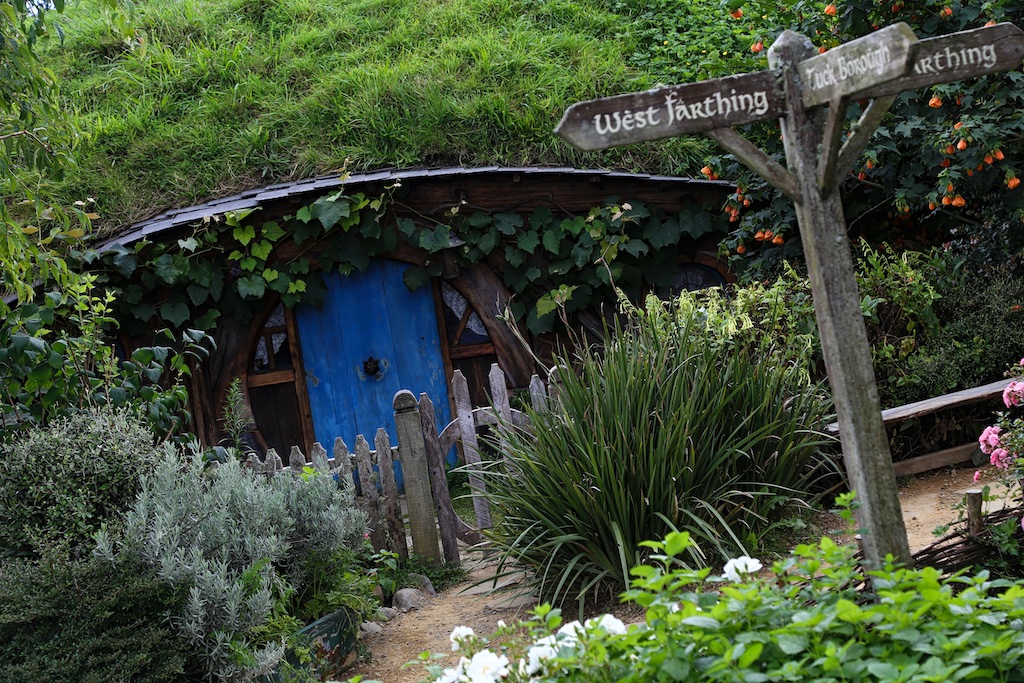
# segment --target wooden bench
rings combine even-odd
[[[882,411],[882,417],[886,427],[911,419],[950,409],[1000,398],[1011,379],[1001,379],[985,385],[955,392]],[[977,441],[938,451],[894,463],[895,473],[897,477],[913,475],[972,460],[979,449]],[[830,432],[837,433],[839,429],[837,422],[828,427]]]

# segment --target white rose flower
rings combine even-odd
[[[583,626],[578,620],[574,620],[565,624],[557,631],[556,635],[564,636],[565,637],[558,640],[568,642],[570,641],[574,643],[585,630]]]
[[[463,679],[463,669],[469,662],[468,658],[462,657],[456,667],[444,669],[440,677],[434,683],[460,683]]]
[[[625,634],[627,629],[622,621],[610,614],[604,614],[589,620],[585,624],[587,628],[594,627],[600,628],[610,635],[620,635]]]
[[[542,668],[544,662],[554,658],[557,654],[557,650],[552,643],[542,643],[538,643],[530,647],[527,652],[527,672],[530,676],[536,673]]]
[[[470,683],[495,683],[508,673],[508,659],[503,655],[497,655],[487,649],[476,653],[463,670]]]
[[[452,630],[450,637],[451,646],[453,651],[458,651],[463,640],[470,638],[475,637],[475,632],[471,627],[465,626],[458,626]]]
[[[731,559],[726,563],[723,571],[723,575],[728,581],[737,582],[744,580],[746,576],[760,571],[763,567],[762,563],[758,560],[746,556],[742,556],[737,558]]]

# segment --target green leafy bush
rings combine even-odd
[[[180,379],[191,374],[190,362],[205,356],[214,340],[198,330],[184,330],[179,338],[165,330],[169,345],[140,346],[127,358],[121,359],[107,333],[116,325],[110,308],[116,297],[110,292],[98,293],[96,287],[97,276],[88,274],[69,284],[64,293],[50,292],[38,303],[24,304],[12,310],[0,323],[0,439],[11,438],[24,428],[46,424],[52,419],[105,406],[129,406],[145,419],[156,436],[163,438],[180,435],[187,420],[187,392]]]
[[[563,683],[652,683],[672,681],[718,681],[732,683],[762,683],[782,681],[869,682],[982,680],[1024,682],[1024,583],[990,579],[987,572],[943,578],[935,568],[912,570],[889,565],[867,573],[853,561],[854,548],[838,546],[826,537],[816,546],[801,546],[760,576],[728,569],[723,576],[677,568],[673,558],[691,543],[686,534],[670,534],[663,543],[649,544],[658,553],[653,564],[635,568],[633,588],[623,596],[647,609],[644,623],[627,626],[611,616],[564,624],[558,611],[540,607],[532,620],[500,629],[489,639],[481,639],[463,626],[451,635],[464,658],[457,666],[443,671],[431,666],[432,681],[501,680],[511,683],[539,680]],[[476,676],[480,670],[495,672],[493,679]],[[522,637],[524,627],[530,635],[526,644]]]
[[[540,594],[546,599],[583,601],[592,589],[624,589],[630,568],[643,562],[649,552],[640,543],[681,528],[691,532],[696,542],[688,551],[688,561],[701,567],[754,543],[786,504],[813,500],[822,483],[835,474],[834,464],[819,450],[833,441],[818,430],[829,415],[830,403],[795,365],[768,362],[748,348],[709,343],[697,315],[676,316],[652,296],[646,312],[637,312],[601,351],[585,350],[563,366],[575,365],[575,372],[559,372],[558,400],[547,413],[528,409],[529,431],[503,430],[499,441],[506,456],[488,471],[487,496],[504,517],[488,534],[507,562],[517,562],[533,570]]]
[[[131,563],[114,564],[93,557],[79,562],[48,554],[39,560],[14,560],[0,565],[0,683],[21,683],[25,681],[75,681],[81,683],[108,683],[116,680],[137,683],[163,683],[180,678],[187,658],[187,643],[171,628],[170,617],[180,611],[187,592],[158,579],[153,573]]]
[[[283,634],[268,633],[267,625],[273,620],[283,624],[295,622],[282,617],[299,613],[302,606],[291,603],[291,595],[303,595],[309,583],[317,580],[317,568],[325,568],[324,557],[339,557],[337,550],[361,548],[366,525],[365,517],[352,507],[352,491],[340,487],[333,478],[316,474],[305,476],[280,475],[269,480],[255,475],[233,459],[207,470],[202,456],[183,457],[168,446],[168,452],[142,479],[141,491],[124,518],[121,534],[98,534],[98,554],[112,562],[130,562],[146,568],[169,585],[189,592],[180,612],[174,618],[175,631],[190,645],[189,667],[203,672],[204,677],[224,681],[247,680],[271,671],[284,654]],[[326,568],[337,573],[342,567]]]
[[[999,269],[989,274],[979,272],[947,284],[938,290],[942,297],[935,306],[941,323],[940,331],[924,338],[921,350],[908,360],[908,373],[912,379],[893,391],[899,402],[909,402],[994,381],[1002,376],[1007,365],[1018,360],[1024,351],[1020,333],[1024,320],[1024,310],[1018,302],[1024,301],[1024,277]]]
[[[139,488],[139,476],[152,465],[154,450],[153,437],[144,424],[127,411],[110,408],[100,408],[95,411],[57,419],[45,427],[33,428],[0,442],[0,462],[4,462],[4,472],[0,480],[0,549],[17,552],[33,551],[57,542],[77,546],[90,543],[92,534],[131,504]]]

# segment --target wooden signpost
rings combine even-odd
[[[857,512],[867,564],[880,567],[888,554],[909,567],[912,560],[902,516],[860,303],[838,185],[842,172],[852,167],[899,92],[1018,67],[1024,56],[1024,31],[1009,23],[918,41],[907,24],[896,24],[817,56],[809,39],[792,31],[783,32],[768,51],[770,70],[579,103],[569,107],[555,132],[582,150],[594,150],[688,133],[703,132],[791,198],[795,204],[812,290],[825,361],[833,393],[847,473],[860,505]],[[732,128],[737,125],[772,118],[780,119],[787,166],[783,167]],[[850,99],[871,100],[844,143],[845,106]]]

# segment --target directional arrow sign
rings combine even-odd
[[[1006,70],[1018,67],[1024,59],[1024,31],[1010,23],[1002,23],[994,26],[965,31],[920,41],[911,49],[911,61],[913,68],[903,77],[869,89],[859,95],[867,99],[937,84],[951,82]]]
[[[898,23],[837,47],[823,54],[800,62],[798,68],[802,82],[802,99],[805,107],[810,108],[849,95],[903,76],[908,69],[910,48],[918,41],[908,24]]]
[[[776,71],[764,71],[727,77],[691,84],[659,88],[641,92],[576,103],[567,109],[555,132],[577,148],[587,151],[734,126],[761,120],[776,119],[784,115],[785,109]]]

